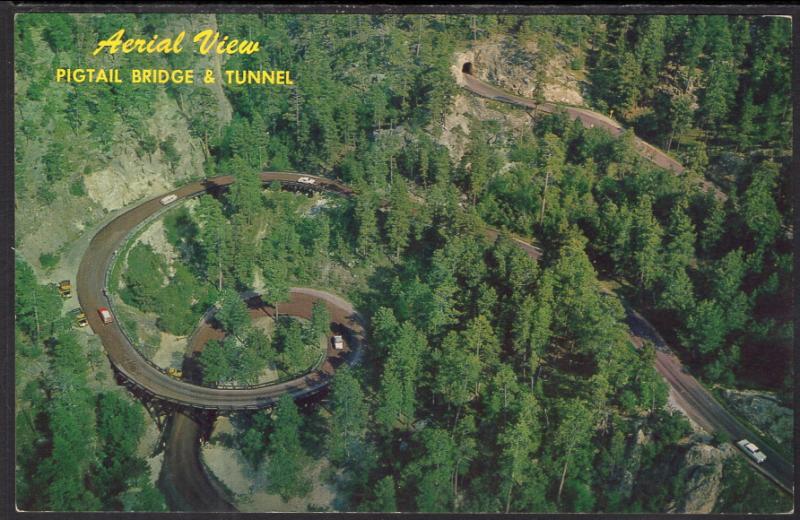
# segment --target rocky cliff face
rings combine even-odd
[[[157,196],[185,182],[189,178],[203,175],[204,154],[199,140],[191,137],[186,120],[180,113],[174,100],[161,95],[155,115],[148,123],[148,130],[161,142],[173,135],[180,160],[174,168],[169,165],[159,149],[149,156],[138,150],[134,144],[120,138],[114,146],[113,156],[102,167],[85,173],[82,177],[86,195],[72,196],[67,189],[68,180],[59,181],[54,187],[57,197],[52,203],[46,204],[31,196],[18,207],[15,216],[17,240],[17,248],[44,280],[74,279],[78,265],[89,239],[101,223],[108,220],[114,212],[137,201]],[[53,272],[43,272],[38,262],[39,254],[60,252],[60,262]]]
[[[543,74],[544,84],[541,94],[546,101],[576,105],[583,105],[579,79],[580,73],[569,68],[569,64],[572,58],[567,52],[557,50],[544,67],[537,64],[542,62],[535,38],[520,42],[517,38],[508,37],[498,40],[481,43],[466,51],[457,54],[455,61],[460,73],[463,63],[470,62],[473,67],[473,74],[477,77],[521,96],[532,98],[537,97],[535,74]]]
[[[159,194],[183,183],[186,178],[203,174],[204,153],[201,141],[191,136],[188,119],[194,109],[183,96],[178,103],[174,98],[161,95],[154,115],[148,122],[149,132],[161,142],[171,136],[175,138],[175,147],[180,157],[180,163],[172,167],[168,164],[159,149],[151,155],[139,156],[133,146],[122,140],[116,145],[114,156],[105,168],[90,173],[84,180],[89,197],[106,210],[114,210],[141,199]],[[221,79],[224,58],[216,54],[205,56],[195,53],[192,57],[192,66],[198,71],[213,69],[218,82],[208,85],[197,83],[192,88],[208,88],[216,97],[218,126],[222,128],[232,119],[232,108],[223,90]],[[193,34],[202,29],[217,30],[216,15],[194,15],[185,17],[181,16],[173,18],[169,25],[174,33],[183,29]]]
[[[760,392],[749,390],[740,391],[724,389],[722,393],[724,398],[733,409],[759,430],[761,434],[771,438],[784,446],[787,450],[791,451],[793,440],[793,429],[794,419],[792,410],[781,405],[775,394],[768,392]]]
[[[463,84],[462,66],[471,62],[473,73],[476,77],[524,97],[535,98],[537,94],[534,79],[537,49],[535,36],[523,41],[510,37],[497,40],[482,42],[465,51],[454,53],[450,71],[457,84]],[[463,155],[469,135],[469,123],[472,118],[482,121],[495,120],[500,123],[499,127],[509,134],[514,134],[531,125],[533,116],[520,109],[506,109],[469,93],[457,93],[444,121],[442,134],[437,141],[450,149],[452,158],[457,162]],[[584,105],[577,73],[569,69],[570,55],[563,51],[557,51],[545,68],[543,95],[546,101],[579,105]]]
[[[639,469],[641,464],[642,447],[651,440],[649,435],[645,434],[642,429],[638,429],[636,435],[628,445],[626,451],[626,457],[627,463],[623,471],[620,488],[620,492],[622,496],[630,496],[633,488],[635,476]]]
[[[532,118],[524,110],[515,110],[501,111],[490,108],[490,103],[497,103],[466,93],[458,93],[455,98],[450,110],[445,116],[442,132],[438,139],[439,144],[447,147],[454,162],[458,163],[464,154],[468,145],[470,132],[470,124],[471,120],[486,121],[498,121],[499,134],[495,136],[495,144],[502,144],[505,135],[517,134],[523,129],[531,126]]]
[[[80,167],[85,194],[70,194],[70,183],[79,176],[71,174],[65,179],[49,183],[56,200],[45,203],[33,194],[38,183],[33,180],[42,177],[40,159],[50,142],[49,133],[43,132],[35,139],[19,140],[20,155],[27,159],[17,168],[26,172],[30,191],[16,201],[15,221],[16,247],[42,278],[49,280],[73,278],[86,241],[84,235],[95,231],[98,224],[107,219],[112,212],[142,199],[153,197],[183,183],[189,178],[203,175],[204,154],[202,142],[191,135],[188,122],[194,109],[190,104],[177,102],[174,96],[167,96],[163,86],[150,85],[140,87],[160,90],[155,102],[155,115],[145,122],[148,132],[160,143],[173,137],[180,160],[175,166],[168,164],[161,149],[149,154],[142,152],[126,126],[118,123],[113,130],[113,143],[111,156],[102,162],[91,160],[85,167],[81,161],[74,160]],[[167,32],[205,28],[217,29],[216,15],[200,17],[175,16],[169,23]],[[221,85],[219,81],[209,86],[198,84],[195,88],[209,88],[217,100],[219,126],[223,127],[232,118],[232,110]],[[225,60],[217,55],[203,56],[197,54],[191,59],[196,70],[215,69],[218,78]],[[21,95],[17,102],[17,110],[29,119],[42,111],[43,101],[34,102]],[[61,260],[54,272],[44,272],[37,260],[42,253],[60,253]],[[72,154],[75,147],[88,157],[96,155],[90,143],[82,142],[79,135],[76,142],[65,143]],[[64,110],[63,92],[54,91],[51,110]],[[52,53],[44,42],[37,40],[37,52],[45,60],[52,60]]]
[[[174,101],[160,95],[159,107],[148,123],[149,130],[161,143],[171,136],[175,138],[175,147],[180,157],[179,163],[173,168],[167,163],[162,150],[156,150],[151,156],[137,151],[135,144],[122,141],[115,145],[113,157],[103,168],[92,172],[83,177],[88,196],[92,201],[108,211],[124,207],[138,200],[160,194],[180,184],[189,177],[202,175],[204,158],[200,140],[191,137],[186,119],[180,115]]]
[[[705,514],[712,512],[722,489],[724,463],[727,458],[733,455],[733,448],[727,445],[716,447],[706,443],[707,437],[695,435],[690,438],[690,446],[681,463],[681,471],[685,476],[685,486],[683,495],[676,498],[666,512],[673,513]]]

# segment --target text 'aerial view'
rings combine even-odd
[[[794,509],[793,397],[792,18],[785,16],[694,14],[641,15],[200,13],[22,13],[14,18],[15,504],[20,511],[647,513],[787,513]]]

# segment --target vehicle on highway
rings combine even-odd
[[[63,280],[59,282],[58,287],[59,294],[64,298],[69,298],[71,295],[71,280]]]
[[[764,462],[767,457],[760,450],[757,445],[750,442],[746,439],[742,439],[736,443],[744,452],[759,464]]]
[[[307,184],[311,185],[316,183],[316,180],[306,176],[303,176],[298,179],[299,184],[300,183]]]
[[[160,203],[163,205],[167,205],[177,200],[178,196],[174,194],[170,194],[160,199]]]
[[[334,335],[332,339],[333,348],[336,350],[342,350],[344,347],[343,337],[340,335]]]
[[[104,324],[109,324],[113,322],[113,317],[111,313],[108,309],[104,307],[100,307],[98,310],[98,314],[99,314]]]
[[[183,378],[182,377],[182,371],[173,367],[169,367],[166,372],[168,375],[177,379]]]
[[[88,323],[87,317],[85,313],[80,308],[76,308],[71,311],[74,321],[79,327],[85,327]]]

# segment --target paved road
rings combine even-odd
[[[745,438],[757,444],[767,457],[766,461],[758,465],[736,448],[737,452],[754,467],[784,490],[793,494],[793,465],[763,441],[760,436],[743,425],[718,402],[703,385],[687,372],[677,357],[651,323],[630,306],[625,305],[627,323],[629,327],[629,336],[633,344],[640,349],[645,340],[652,343],[656,350],[655,369],[663,377],[669,386],[670,393],[680,407],[692,420],[709,433],[720,431],[726,434],[734,441]],[[538,260],[542,255],[542,250],[512,235],[511,239],[531,257]],[[495,240],[499,234],[497,230],[489,229],[484,232],[490,239]],[[602,290],[612,295],[611,291]]]
[[[122,214],[100,230],[92,240],[79,268],[76,282],[78,298],[87,315],[90,326],[99,337],[112,363],[127,381],[140,389],[163,400],[194,408],[223,410],[256,409],[271,405],[282,395],[288,392],[298,398],[318,391],[329,383],[330,375],[318,370],[289,381],[265,387],[242,389],[220,389],[204,387],[172,378],[147,361],[134,347],[123,333],[116,321],[107,325],[102,323],[97,312],[98,307],[111,307],[105,295],[105,277],[114,255],[137,225],[163,209],[159,197],[137,206]],[[349,330],[355,351],[363,343],[364,331],[360,316],[348,302],[328,293],[296,288],[292,296],[313,295],[325,303],[335,324]],[[172,192],[181,199],[224,188],[233,182],[233,177],[220,177],[211,180],[194,182]],[[278,172],[266,172],[261,175],[264,182],[296,183],[301,174]],[[347,187],[337,182],[322,178],[316,178],[319,188],[347,195],[351,192]],[[348,361],[356,361],[356,352],[343,354]]]
[[[757,443],[768,459],[758,465],[736,448],[739,453],[753,466],[787,492],[792,493],[794,480],[793,464],[767,445],[757,434],[743,425],[721,405],[713,397],[695,378],[688,373],[657,331],[641,314],[626,306],[627,321],[630,329],[630,337],[635,345],[640,346],[644,340],[650,340],[656,347],[656,368],[670,386],[670,393],[690,418],[709,433],[724,432],[734,441],[744,438]],[[465,88],[481,96],[529,108],[537,108],[543,112],[552,113],[561,108],[565,109],[572,119],[579,119],[586,127],[601,127],[618,136],[623,130],[619,124],[600,114],[585,110],[571,107],[561,107],[548,103],[538,105],[531,100],[508,94],[464,72],[463,76]],[[684,168],[673,159],[637,137],[637,147],[642,155],[656,164],[677,173],[683,172]],[[542,253],[536,247],[517,238],[512,239],[531,256],[538,259]],[[487,235],[494,239],[497,235],[496,230],[488,230]],[[705,183],[706,189],[718,190],[715,186]]]
[[[223,489],[207,475],[200,460],[200,451],[201,427],[193,418],[181,412],[176,412],[171,415],[167,424],[168,432],[165,449],[160,484],[170,510],[177,511],[234,512],[235,508],[227,498]]]
[[[487,98],[533,109],[546,113],[555,113],[563,109],[572,120],[578,120],[587,128],[601,128],[616,137],[623,133],[624,129],[620,124],[606,116],[589,110],[565,105],[557,105],[549,102],[537,103],[532,100],[504,92],[498,88],[482,81],[470,74],[463,73],[464,88],[474,93]],[[683,173],[685,168],[673,158],[644,141],[636,137],[635,142],[637,149],[642,156],[659,166],[677,173]]]
[[[573,120],[578,120],[587,128],[601,128],[616,137],[626,130],[617,122],[602,114],[586,109],[564,105],[559,105],[547,102],[538,104],[532,100],[505,92],[498,88],[482,81],[470,74],[462,73],[463,87],[476,94],[490,99],[528,108],[547,113],[555,113],[562,110]],[[676,160],[662,151],[638,137],[634,137],[634,143],[640,155],[651,162],[676,174],[682,174],[686,169]],[[713,192],[717,198],[723,200],[728,197],[711,182],[706,180],[700,180],[699,182],[703,190],[707,192]]]
[[[168,377],[141,357],[116,324],[104,325],[93,310],[108,303],[103,295],[106,272],[113,254],[137,225],[162,209],[159,197],[129,210],[100,230],[92,241],[79,269],[77,290],[82,307],[87,310],[90,325],[100,338],[111,360],[121,373],[137,386],[165,400],[197,408],[227,410],[259,408],[274,403],[283,393],[290,392],[297,398],[317,391],[329,382],[330,370],[319,371],[285,383],[259,388],[243,390],[205,388]],[[693,377],[683,372],[681,365],[651,325],[635,311],[628,309],[632,341],[638,345],[646,337],[658,346],[656,367],[669,384],[676,398],[693,420],[709,431],[724,431],[734,439],[745,437],[757,442],[759,437],[739,424]],[[184,509],[189,503],[196,504],[190,509],[221,511],[231,505],[216,490],[200,466],[197,449],[198,427],[190,418],[177,413],[172,419],[172,427],[166,450],[165,469],[183,497]],[[294,288],[292,305],[309,306],[314,299],[324,300],[334,322],[349,329],[354,339],[354,354],[347,361],[357,363],[364,331],[361,319],[349,303],[333,295],[308,289]],[[756,467],[788,491],[793,491],[793,466],[761,442],[768,460]],[[181,199],[229,185],[234,180],[228,176],[185,186],[173,192]],[[269,172],[262,174],[264,182],[296,183],[301,174]],[[346,195],[352,193],[347,187],[333,181],[317,178],[320,185]],[[532,257],[539,258],[542,251],[525,241],[515,238],[515,242]],[[498,232],[489,228],[487,235],[496,239]]]
[[[349,330],[344,351],[336,351],[329,347],[325,360],[319,369],[291,381],[250,390],[215,389],[203,387],[169,377],[142,357],[124,335],[116,322],[105,326],[95,311],[102,306],[110,306],[105,294],[105,275],[117,251],[138,225],[165,208],[158,202],[165,194],[123,213],[106,225],[94,236],[80,265],[76,285],[76,290],[81,306],[87,313],[90,325],[101,340],[112,363],[130,383],[161,399],[195,408],[223,410],[250,409],[268,406],[288,391],[297,398],[316,392],[328,384],[337,366],[344,362],[358,364],[363,352],[363,325],[360,317],[349,302],[335,295],[314,289],[291,288],[289,301],[280,306],[280,313],[310,318],[313,302],[323,301],[331,316],[333,327]],[[171,509],[189,511],[236,511],[224,492],[205,472],[199,457],[200,424],[191,416],[179,411],[169,417],[161,484]],[[228,176],[186,185],[172,192],[181,199],[223,189],[235,180]],[[216,333],[207,320],[193,337],[189,352],[199,352],[207,340]],[[302,174],[278,172],[264,172],[261,180],[266,183],[275,181],[302,186],[298,181]],[[344,195],[350,195],[350,188],[330,179],[316,178],[315,187]],[[270,313],[270,309],[251,295],[248,299],[254,311]],[[189,376],[196,364],[196,358],[192,356],[186,360]]]
[[[756,443],[768,458],[762,463],[758,465],[736,448],[739,453],[754,467],[786,491],[793,494],[794,476],[793,464],[760,439],[759,435],[746,427],[731,414],[692,376],[686,372],[680,361],[657,331],[643,316],[629,306],[626,310],[631,337],[635,344],[640,345],[644,339],[652,342],[656,349],[656,368],[670,386],[670,392],[673,397],[690,418],[709,433],[722,432],[728,435],[734,442],[744,438]]]
[[[168,420],[164,460],[160,483],[171,511],[220,512],[235,511],[224,490],[208,475],[200,462],[199,442],[211,432],[203,432],[202,424],[206,424],[210,430],[214,417],[199,421],[183,412],[174,412]],[[190,339],[183,367],[183,378],[198,382],[201,372],[196,358],[210,339],[224,339],[224,334],[208,316]],[[323,299],[330,299],[339,307],[347,307],[347,301],[328,293],[311,289],[292,288],[290,301],[280,305],[279,309],[281,316],[288,315],[311,319],[313,302]],[[274,317],[274,308],[264,303],[257,294],[244,294],[252,319],[266,316]],[[320,371],[331,376],[343,360],[330,350]],[[356,356],[348,361],[352,364],[358,363],[364,349],[354,350]],[[349,338],[345,337],[345,352],[349,349]]]

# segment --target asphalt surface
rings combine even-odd
[[[103,324],[96,309],[103,307],[113,308],[105,294],[105,277],[114,255],[137,225],[164,208],[159,201],[163,195],[135,207],[117,217],[99,231],[92,240],[79,267],[76,284],[79,301],[87,315],[90,326],[99,337],[113,365],[130,384],[162,400],[194,408],[224,410],[256,409],[270,406],[283,394],[290,393],[297,398],[311,394],[323,388],[329,383],[330,375],[322,371],[315,371],[292,380],[264,387],[236,389],[219,389],[200,386],[171,377],[147,361],[127,339],[116,320],[110,324]],[[349,302],[326,292],[297,288],[292,291],[293,298],[307,298],[306,303],[318,299],[326,304],[335,326],[348,330],[355,350],[363,343],[364,331],[361,318]],[[233,182],[233,177],[220,177],[211,180],[194,182],[171,192],[181,199],[223,188]],[[296,183],[304,175],[279,172],[266,172],[261,175],[264,182]],[[342,194],[350,194],[349,189],[338,182],[316,177],[317,187]],[[355,363],[358,352],[343,353],[343,358]],[[341,353],[334,353],[337,359]]]
[[[310,318],[313,302],[322,301],[330,312],[333,331],[345,335],[345,349],[336,352],[329,344],[325,360],[317,370],[286,382],[249,389],[213,389],[172,378],[143,358],[125,336],[117,323],[103,324],[96,311],[100,307],[113,308],[105,294],[105,277],[117,251],[139,224],[165,208],[160,201],[167,193],[123,213],[99,230],[92,240],[80,264],[76,284],[76,293],[92,328],[100,338],[112,363],[129,383],[160,399],[187,407],[218,411],[261,408],[270,405],[287,392],[298,398],[315,393],[328,384],[337,367],[343,363],[358,364],[363,352],[364,329],[361,318],[349,302],[335,295],[322,291],[304,288],[291,288],[289,301],[279,305],[280,314]],[[200,460],[199,443],[202,437],[202,426],[191,414],[177,411],[168,419],[164,461],[159,481],[171,510],[227,512],[236,511],[223,490],[205,471]],[[198,382],[197,355],[209,339],[222,336],[208,315],[192,338],[184,365],[184,377]],[[260,175],[265,183],[276,181],[302,188],[310,187],[299,182],[300,177],[315,178],[314,188],[346,195],[352,193],[345,185],[328,179],[293,173],[265,172]],[[173,191],[178,200],[226,188],[235,179],[227,176],[189,184]],[[274,315],[274,309],[265,304],[255,295],[248,295],[247,300],[252,314]]]
[[[303,288],[293,288],[291,302],[281,305],[281,313],[301,315],[310,312],[310,305],[317,300],[325,301],[335,326],[348,331],[351,344],[342,356],[329,350],[329,357],[320,369],[287,382],[247,389],[221,389],[204,387],[170,377],[145,360],[123,334],[117,323],[103,324],[96,311],[99,307],[111,307],[105,295],[105,276],[116,252],[136,226],[163,209],[160,200],[164,194],[123,213],[100,230],[92,240],[79,268],[76,289],[82,308],[86,311],[90,326],[100,338],[112,363],[131,384],[163,400],[189,407],[222,411],[262,408],[275,403],[280,396],[287,392],[298,398],[314,393],[328,384],[335,367],[343,361],[356,364],[361,356],[364,331],[362,319],[349,302],[329,293]],[[759,444],[768,459],[758,466],[742,454],[756,468],[787,491],[793,492],[793,466],[759,439],[758,435],[744,427],[713,398],[698,381],[688,374],[657,332],[641,315],[628,308],[628,319],[633,343],[639,345],[645,338],[657,346],[656,370],[666,379],[677,402],[696,423],[710,432],[723,431],[735,440],[745,437]],[[231,511],[235,509],[206,474],[199,459],[200,425],[190,417],[176,412],[170,419],[163,477],[173,509],[200,511]],[[537,105],[530,100],[507,94],[464,73],[467,88],[479,95],[547,112],[565,109],[571,117],[590,127],[602,127],[616,136],[623,131],[618,124],[602,115],[581,109],[548,105]],[[302,176],[315,178],[315,188],[347,195],[353,193],[346,185],[324,178],[285,172],[264,172],[261,179],[266,183],[274,181],[302,186],[297,181]],[[191,183],[172,192],[181,199],[224,188],[234,181],[229,176]],[[637,147],[643,157],[676,173],[682,173],[683,167],[667,155],[637,138]],[[535,259],[542,255],[537,247],[513,237],[515,243]],[[485,233],[494,239],[499,232],[489,228]]]
[[[688,372],[663,338],[648,320],[630,306],[625,305],[630,340],[637,348],[641,348],[645,341],[652,342],[656,351],[655,367],[670,387],[670,394],[684,412],[696,423],[708,433],[721,432],[727,435],[734,443],[741,439],[747,439],[757,444],[767,457],[763,463],[757,464],[735,446],[736,451],[751,465],[787,492],[793,494],[793,465],[780,454],[774,450],[756,433],[742,424],[719,403],[703,385]],[[532,258],[539,259],[543,252],[535,246],[513,236],[510,238]],[[499,234],[497,230],[489,229],[484,233],[494,241]]]
[[[480,80],[474,76],[466,73],[462,73],[465,88],[470,91],[483,97],[524,107],[551,114],[563,110],[573,120],[579,120],[586,128],[599,128],[604,130],[616,137],[623,133],[625,129],[620,124],[606,116],[586,109],[564,105],[558,105],[546,102],[542,103],[537,103],[532,100],[508,93]],[[676,173],[683,173],[686,169],[674,159],[636,136],[635,144],[641,156],[661,167]]]
[[[630,338],[635,345],[641,346],[644,339],[652,342],[656,348],[656,358],[655,367],[669,385],[671,394],[678,404],[692,420],[709,433],[720,432],[727,434],[734,442],[745,438],[757,444],[768,458],[758,465],[735,446],[736,451],[755,468],[786,491],[793,494],[794,473],[793,464],[773,449],[757,434],[743,425],[718,402],[684,367],[657,331],[641,314],[626,306],[626,318],[630,331]],[[563,107],[548,103],[538,105],[531,100],[506,93],[464,72],[464,87],[472,92],[485,97],[528,108],[534,108],[550,114],[563,108],[572,119],[578,119],[587,127],[597,127],[605,129],[615,136],[622,132],[622,127],[611,119],[593,112],[572,107]],[[641,155],[655,164],[679,174],[685,169],[672,158],[637,137],[637,148]],[[537,259],[541,256],[541,250],[517,238],[511,238],[531,256]],[[719,191],[712,183],[705,182],[704,188]],[[489,230],[485,233],[493,239],[497,237],[497,231]]]
[[[167,423],[168,432],[161,475],[159,483],[171,511],[233,512],[237,510],[226,497],[226,493],[205,471],[200,459],[200,442],[202,433],[200,424],[191,417],[180,411],[172,414]]]
[[[742,424],[731,414],[692,376],[687,372],[677,357],[669,348],[665,341],[651,324],[635,310],[627,308],[627,321],[631,333],[631,337],[635,344],[641,345],[643,340],[648,340],[656,347],[656,368],[669,385],[671,394],[678,404],[692,420],[709,433],[720,432],[726,434],[734,442],[745,438],[756,443],[768,459],[758,465],[735,446],[736,451],[755,468],[786,491],[793,494],[794,472],[792,463],[786,459],[762,440],[760,436]]]

